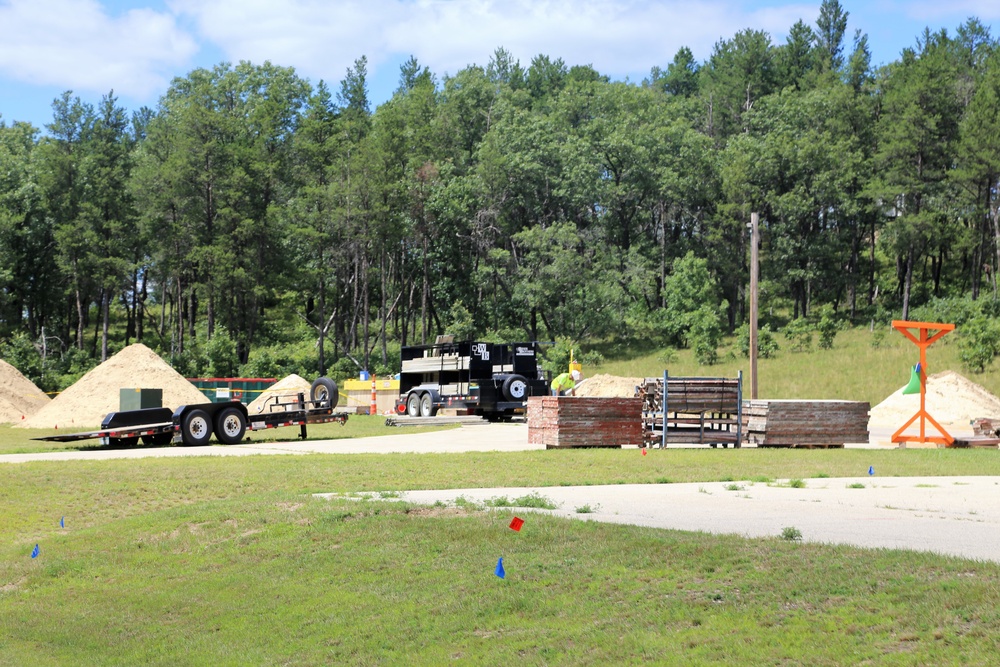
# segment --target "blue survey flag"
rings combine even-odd
[[[64,517],[61,517],[60,522],[60,527],[63,528],[65,527],[64,521]]]
[[[33,559],[37,558],[40,552],[40,549],[38,544],[36,544],[31,554],[31,558]]]
[[[505,577],[505,571],[503,565],[503,560],[501,556],[498,560],[495,571],[495,575],[503,580]]]
[[[870,466],[868,470],[868,473],[870,476],[874,475],[874,471],[873,466]]]

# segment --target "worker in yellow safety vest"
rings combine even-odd
[[[582,377],[581,371],[575,369],[570,372],[563,373],[558,376],[551,382],[552,396],[564,396],[573,395],[576,387]]]

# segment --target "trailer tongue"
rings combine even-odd
[[[300,393],[294,402],[281,403],[276,399],[266,403],[259,414],[251,415],[241,402],[205,403],[182,406],[173,411],[169,408],[150,408],[109,413],[103,421],[100,430],[33,438],[37,440],[67,442],[99,438],[100,444],[121,447],[135,446],[141,438],[144,445],[168,445],[175,441],[188,446],[207,445],[213,434],[222,444],[237,444],[243,440],[246,432],[289,426],[299,426],[301,439],[307,438],[307,425],[333,422],[346,423],[349,414],[334,412],[339,396],[336,383],[327,378],[319,378],[311,385],[309,401]]]

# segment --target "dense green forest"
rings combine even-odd
[[[473,65],[441,77],[411,58],[402,68],[394,97],[373,110],[368,97],[366,58],[359,58],[336,87],[310,82],[280,64],[224,63],[174,80],[155,108],[128,113],[110,92],[95,104],[67,92],[53,102],[53,119],[43,130],[21,122],[0,122],[0,354],[50,389],[132,342],[149,344],[188,376],[392,371],[400,344],[424,343],[445,332],[499,339],[644,342],[666,346],[713,345],[747,322],[750,212],[762,216],[761,314],[773,330],[799,318],[864,323],[902,318],[936,299],[995,306],[1000,250],[1000,53],[987,27],[972,17],[953,33],[925,31],[895,62],[875,69],[865,34],[847,35],[847,14],[836,0],[824,0],[815,25],[797,22],[782,45],[749,28],[717,43],[710,57],[699,64],[687,47],[641,82],[614,82],[593,68],[539,55],[525,67],[500,47],[486,66]]]

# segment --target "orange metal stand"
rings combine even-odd
[[[954,324],[901,321],[893,321],[891,325],[920,348],[920,407],[917,413],[892,435],[891,441],[897,443],[915,442],[924,443],[929,442],[951,446],[955,439],[927,412],[925,403],[927,370],[926,353],[927,348],[955,328]],[[904,435],[903,432],[919,418],[919,435]],[[927,421],[935,428],[941,436],[926,436],[926,426]],[[910,332],[911,328],[917,331],[919,338]]]

